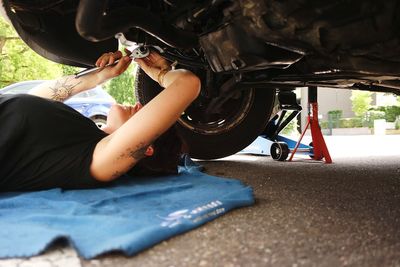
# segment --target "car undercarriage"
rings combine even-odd
[[[206,1],[184,0],[153,0],[149,1],[109,0],[3,0],[2,4],[7,16],[23,40],[39,54],[55,62],[82,67],[92,66],[100,54],[118,49],[117,33],[129,41],[157,49],[168,60],[178,62],[178,67],[188,68],[202,79],[202,94],[186,111],[179,120],[180,130],[189,147],[190,154],[196,158],[218,158],[235,153],[251,143],[265,128],[270,119],[276,93],[293,90],[298,87],[312,86],[385,92],[400,94],[400,78],[399,2],[394,0],[382,1],[334,1],[292,0],[283,1],[265,0],[212,0]],[[139,101],[146,103],[161,90],[138,69],[136,76],[136,93]]]

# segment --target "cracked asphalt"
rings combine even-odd
[[[213,175],[236,178],[253,187],[256,199],[256,205],[235,210],[201,227],[163,242],[133,257],[126,257],[118,253],[111,253],[89,261],[81,259],[67,244],[59,243],[42,255],[28,259],[16,259],[0,260],[0,266],[50,266],[87,267],[106,266],[276,266],[400,266],[400,136],[370,136],[326,137],[334,164],[325,164],[298,157],[292,162],[275,162],[269,156],[237,155],[215,161],[199,162],[206,167],[206,172]]]

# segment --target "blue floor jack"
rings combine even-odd
[[[282,90],[278,94],[278,98],[281,112],[276,115],[271,119],[262,135],[261,135],[250,145],[241,152],[242,153],[269,155],[275,160],[282,161],[286,160],[291,152],[290,161],[292,160],[295,153],[299,153],[307,155],[313,159],[320,160],[325,157],[325,163],[332,163],[331,159],[320,129],[318,121],[317,87],[309,87],[308,102],[308,113],[306,126],[301,135],[300,139],[297,142],[291,139],[280,135],[280,132],[301,112],[302,108],[297,102],[295,92]],[[301,141],[308,127],[311,127],[312,142],[308,145],[302,144]]]

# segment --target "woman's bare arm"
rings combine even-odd
[[[83,91],[91,89],[100,84],[101,84],[109,79],[117,76],[124,72],[128,67],[131,61],[131,60],[127,55],[115,66],[111,68],[108,68],[77,78],[73,75],[64,77],[46,82],[32,89],[29,94],[62,102],[75,95]],[[112,63],[123,55],[119,50],[119,52],[103,54],[96,63],[97,66],[102,67],[109,63]],[[108,55],[107,62],[100,59]]]
[[[176,122],[182,113],[198,95],[200,91],[200,82],[199,78],[189,71],[183,70],[168,71],[163,78],[163,85],[167,85],[165,89],[141,109],[123,125],[113,133],[100,141],[97,145],[94,152],[91,167],[91,172],[94,177],[99,180],[106,181],[113,180],[129,170],[141,159],[145,156],[145,152],[148,146],[158,137]],[[151,77],[156,80],[157,76],[161,69],[157,66],[151,64],[155,62],[147,62],[143,60],[139,60],[138,62],[144,71]]]

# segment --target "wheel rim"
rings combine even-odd
[[[279,144],[275,143],[273,143],[271,147],[271,155],[273,159],[279,160],[281,156],[282,150]]]
[[[196,104],[192,104],[181,116],[178,121],[182,126],[191,130],[191,131],[207,135],[214,135],[229,131],[241,123],[249,111],[254,100],[255,93],[253,88],[246,90],[242,90],[238,91],[222,105],[219,112],[214,114],[206,114],[205,110],[207,109],[209,102],[207,98],[200,99]]]
[[[281,150],[279,146],[275,147],[275,157],[278,159],[280,159],[281,155]]]

